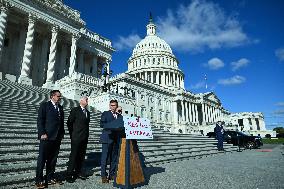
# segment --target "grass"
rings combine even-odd
[[[267,138],[263,138],[262,141],[264,144],[283,144],[284,142],[284,138],[272,139]]]

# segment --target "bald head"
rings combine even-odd
[[[84,108],[88,105],[88,97],[84,96],[80,98],[80,106]]]

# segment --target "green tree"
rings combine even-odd
[[[284,133],[284,128],[282,127],[276,127],[272,130],[275,131],[277,132],[275,133]]]

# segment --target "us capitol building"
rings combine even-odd
[[[156,34],[156,26],[151,17],[147,27],[147,36],[139,42],[133,50],[132,54],[128,61],[128,70],[124,73],[119,74],[112,77],[110,68],[112,54],[115,50],[112,46],[111,41],[94,32],[87,29],[85,21],[81,19],[79,12],[65,5],[62,0],[0,0],[1,9],[0,20],[0,80],[6,80],[51,89],[59,89],[65,97],[77,100],[84,94],[90,97],[90,105],[101,112],[108,109],[109,99],[117,99],[124,110],[124,115],[145,117],[151,120],[153,125],[176,133],[205,133],[212,131],[218,120],[225,121],[227,129],[242,130],[251,134],[263,136],[274,132],[266,130],[263,114],[247,112],[237,113],[231,113],[223,107],[221,102],[213,92],[194,94],[184,88],[184,74],[179,67],[179,61],[168,44]]]

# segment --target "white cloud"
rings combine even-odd
[[[119,37],[118,41],[114,42],[114,48],[118,50],[121,50],[130,49],[134,48],[136,44],[140,41],[141,41],[141,38],[136,34],[132,34],[126,37],[120,36]]]
[[[275,54],[276,56],[279,60],[281,63],[283,61],[284,63],[284,48],[280,48],[276,50],[275,49]]]
[[[225,47],[233,47],[243,45],[249,42],[253,43],[254,39],[249,39],[247,35],[243,30],[241,25],[235,15],[228,16],[221,7],[217,3],[207,2],[204,0],[193,0],[189,5],[182,5],[176,10],[169,9],[166,16],[161,16],[154,20],[157,27],[158,36],[165,40],[175,51],[196,52],[200,52],[207,48],[214,49]],[[114,47],[119,50],[131,49],[142,39],[136,34],[132,34],[126,37],[120,36],[118,40],[114,42]],[[142,31],[145,33],[146,35],[146,31]]]
[[[208,64],[206,64],[206,67],[210,67],[208,68],[212,70],[217,70],[223,67],[224,67],[224,65],[223,61],[218,58],[215,57],[215,58],[210,59],[208,62]]]
[[[224,47],[233,47],[242,45],[249,42],[248,36],[242,31],[242,27],[239,22],[235,17],[231,16],[227,16],[223,10],[219,5],[212,2],[208,2],[201,0],[193,0],[190,5],[184,6],[180,6],[177,11],[168,10],[166,17],[159,18],[157,23],[159,35],[167,42],[176,50],[187,51],[201,51],[207,48],[214,49]]]
[[[284,102],[279,102],[275,105],[280,106],[284,106]]]
[[[218,84],[223,85],[234,85],[244,83],[246,80],[246,78],[242,76],[237,75],[235,76],[230,78],[222,79],[218,80]]]
[[[274,114],[279,115],[284,115],[284,110],[277,110],[273,112]]]
[[[235,71],[243,67],[245,67],[251,62],[249,60],[245,58],[242,58],[238,60],[239,61],[233,62],[231,64],[233,72],[234,71]]]

